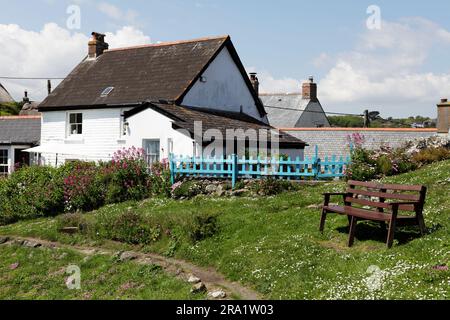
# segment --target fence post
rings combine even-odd
[[[232,187],[234,190],[237,180],[239,171],[238,168],[238,158],[236,154],[233,154],[232,157]]]
[[[173,185],[175,182],[175,176],[173,158],[173,154],[169,154],[169,167],[171,179],[171,184]]]

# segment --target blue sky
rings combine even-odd
[[[319,83],[319,94],[326,110],[359,113],[365,108],[380,109],[384,115],[403,116],[420,114],[435,116],[435,103],[444,95],[450,95],[450,60],[447,53],[450,45],[450,20],[448,16],[450,5],[449,1],[429,1],[425,2],[358,0],[328,1],[272,1],[198,0],[102,1],[88,0],[66,1],[47,0],[29,1],[1,1],[0,26],[15,24],[30,37],[35,36],[29,32],[41,33],[46,24],[53,23],[66,30],[67,7],[73,3],[81,8],[81,29],[68,30],[74,42],[76,34],[88,35],[93,31],[116,33],[124,27],[132,27],[138,43],[149,39],[153,42],[185,39],[216,35],[230,34],[241,58],[248,70],[260,72],[263,91],[296,91],[302,81],[313,74]],[[0,76],[65,76],[79,62],[80,54],[74,54],[58,67],[40,68],[34,66],[28,75],[26,68],[14,69],[3,67],[0,51]],[[370,5],[377,5],[381,11],[382,24],[380,30],[367,30],[366,21],[369,16],[366,11]],[[10,83],[0,80],[17,97],[23,86],[34,88],[35,84],[20,82]],[[12,37],[0,36],[0,45],[8,45]],[[43,93],[40,89],[36,95],[39,99]],[[393,88],[399,83],[398,94]],[[8,54],[17,56],[12,50]]]

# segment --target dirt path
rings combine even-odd
[[[160,266],[166,272],[187,282],[191,276],[198,277],[210,293],[219,290],[223,290],[226,294],[228,299],[236,298],[246,300],[258,300],[263,298],[257,292],[249,288],[243,286],[239,283],[226,280],[224,276],[212,268],[203,268],[186,261],[172,258],[168,258],[157,254],[151,254],[134,251],[126,251],[126,253],[134,262],[142,264],[152,264]],[[32,238],[16,237],[11,236],[6,238],[5,244],[17,244],[32,248],[43,247],[55,249],[57,248],[73,250],[82,254],[91,256],[99,254],[112,256],[117,255],[117,251],[100,247],[77,246],[61,244],[61,243]]]

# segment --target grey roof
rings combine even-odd
[[[263,103],[268,114],[269,124],[272,126],[280,128],[294,128],[302,115],[304,110],[309,104],[310,100],[302,99],[302,94],[261,94],[260,97]],[[285,110],[287,109],[298,109],[296,110]],[[278,109],[280,108],[286,108],[284,109]]]
[[[12,116],[10,117],[0,117],[0,145],[16,145],[20,144],[29,145],[38,145],[40,141],[41,129],[41,118],[38,116]]]
[[[315,127],[330,127],[330,124],[322,107],[318,100],[303,99],[302,94],[261,94],[260,97],[268,114],[269,124],[274,127],[279,128]]]
[[[5,103],[14,102],[13,98],[11,96],[6,89],[5,89],[1,83],[0,84],[0,103]]]

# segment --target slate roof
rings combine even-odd
[[[0,103],[5,103],[14,102],[13,98],[11,96],[3,85],[0,82]]]
[[[163,100],[180,104],[185,95],[225,45],[243,74],[245,80],[257,103],[261,116],[265,115],[264,108],[253,89],[243,66],[236,52],[229,36],[219,37],[150,45],[118,49],[108,50],[95,59],[86,59],[77,66],[67,77],[39,106],[39,111],[44,111],[82,107],[101,107],[119,105],[136,105],[148,100],[157,101]],[[100,96],[104,89],[109,87],[114,87],[113,91],[105,97]]]
[[[311,100],[303,99],[301,94],[261,94],[260,97],[265,107],[268,117],[270,125],[275,127],[292,128],[296,127],[297,122],[303,114],[303,110],[307,107]],[[296,110],[285,110],[287,109],[298,109]],[[287,108],[285,109],[278,109],[280,108]],[[275,107],[277,108],[270,108]]]
[[[194,121],[202,121],[202,129],[203,133],[210,129],[217,129],[221,131],[224,137],[226,137],[226,129],[241,129],[245,130],[252,129],[258,131],[259,129],[274,130],[276,129],[245,114],[193,108],[189,108],[172,104],[163,104],[149,103],[147,105],[130,112],[125,116],[128,117],[147,107],[151,108],[156,111],[172,119],[175,127],[185,129],[190,132],[193,137],[194,133]],[[281,132],[279,139],[280,145],[299,147],[304,147],[307,143],[286,133]]]
[[[41,116],[12,116],[10,117],[0,117],[0,145],[16,145],[20,144],[29,145],[38,145],[40,140],[41,130]]]

